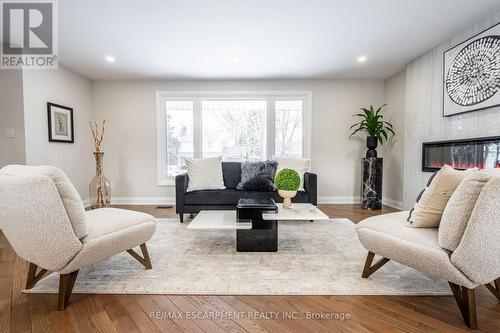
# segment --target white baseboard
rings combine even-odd
[[[318,204],[351,204],[360,203],[360,197],[358,196],[321,196],[319,197],[318,198]]]
[[[111,204],[124,205],[175,205],[175,197],[111,197]]]
[[[175,205],[175,197],[112,197],[111,203],[115,205]],[[360,196],[321,196],[317,198],[319,204],[353,204],[360,203]],[[383,200],[383,204],[397,209],[402,209],[403,205],[401,201],[399,201],[384,197]],[[83,200],[85,208],[91,205],[89,199]]]
[[[111,197],[111,205],[175,205],[175,198],[163,197]],[[90,199],[83,199],[83,203],[85,208],[90,207]]]
[[[383,200],[383,204],[390,207],[401,210],[403,209],[403,203],[402,201],[394,200],[389,198],[385,198],[384,196]]]
[[[360,203],[361,200],[359,196],[353,196],[351,197],[347,196],[325,196],[321,197],[318,197],[318,204],[355,204]],[[402,209],[403,205],[401,201],[394,200],[389,198],[383,197],[382,201],[384,205],[394,208],[398,209]]]

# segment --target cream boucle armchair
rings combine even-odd
[[[484,284],[500,302],[500,178],[496,177],[487,182],[475,199],[475,203],[468,219],[457,215],[451,220],[452,224],[438,228],[413,228],[406,226],[408,211],[376,216],[361,221],[356,227],[359,240],[369,252],[366,261],[362,277],[367,278],[390,260],[409,266],[431,276],[448,281],[466,324],[473,329],[477,327],[475,296],[474,289]],[[383,257],[378,262],[372,265],[375,253]],[[464,198],[453,198],[449,200],[462,199],[469,200],[472,193],[468,193]],[[464,192],[467,193],[468,184],[464,184]],[[464,221],[463,226],[458,220]],[[453,243],[457,244],[451,247]]]
[[[96,263],[121,252],[126,251],[148,269],[152,268],[146,244],[155,232],[155,218],[147,214],[112,208],[103,208],[85,212],[83,204],[76,190],[64,173],[58,168],[48,166],[34,167],[11,165],[0,169],[0,227],[17,254],[30,263],[26,289],[30,289],[50,271],[58,272],[60,276],[58,309],[63,310],[67,306],[79,269]],[[140,246],[143,256],[142,258],[132,248]]]

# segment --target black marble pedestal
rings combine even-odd
[[[383,163],[383,158],[362,158],[362,178],[361,201],[361,207],[365,209],[379,210],[382,209],[382,185]]]

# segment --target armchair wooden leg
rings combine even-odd
[[[449,282],[449,284],[454,296],[461,313],[464,321],[467,326],[473,329],[477,328],[477,319],[475,299],[475,294],[474,289],[469,289],[459,285]]]
[[[37,282],[43,278],[48,271],[46,269],[42,269],[37,273],[38,266],[32,263],[30,263],[28,272],[26,285],[26,289],[30,289],[34,287]]]
[[[58,310],[65,310],[69,303],[69,301],[79,270],[66,274],[61,274],[60,277],[59,285],[58,306]]]
[[[485,285],[496,298],[500,301],[500,278],[499,278],[490,283],[489,283]]]
[[[375,256],[375,254],[371,252],[368,252],[368,253],[362,275],[362,278],[367,278],[380,268],[387,263],[390,259],[386,258],[383,258],[378,261],[372,266],[371,265],[372,262]]]
[[[139,262],[147,269],[152,269],[152,266],[150,257],[147,248],[146,244],[145,243],[140,245],[141,251],[143,255],[143,258],[132,249],[127,250],[128,253]]]

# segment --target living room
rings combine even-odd
[[[37,4],[27,1],[1,1],[3,28],[0,79],[0,331],[159,331],[360,332],[497,331],[500,326],[500,224],[499,169],[500,133],[500,5],[497,1],[354,1],[164,1],[136,2],[45,0]]]

